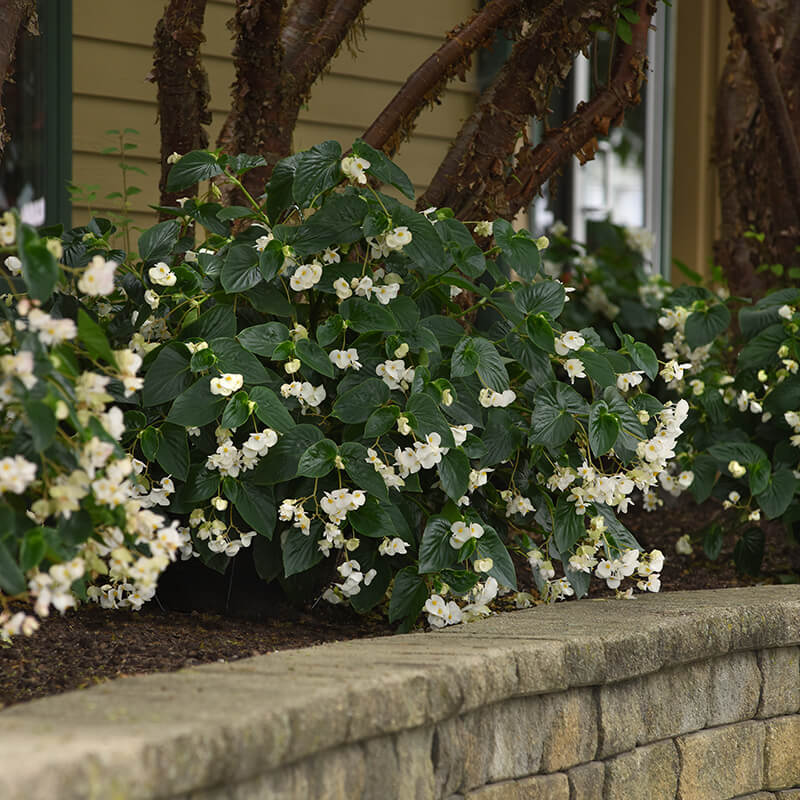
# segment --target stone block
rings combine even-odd
[[[758,708],[761,691],[761,676],[755,651],[745,651],[724,656],[711,661],[711,677],[708,696],[708,712],[706,727],[712,727],[741,721],[753,718]]]
[[[522,779],[491,784],[472,790],[465,795],[464,800],[569,800],[570,796],[567,776],[562,773],[548,775],[528,777]]]
[[[765,787],[772,789],[787,789],[800,787],[800,714],[775,718],[765,721],[766,733],[765,758],[765,770],[766,774]]]
[[[567,774],[570,792],[570,800],[604,800],[603,793],[605,766],[603,762],[595,761],[570,769]]]
[[[762,790],[764,783],[764,744],[765,736],[764,723],[750,721],[701,731],[677,738],[682,765],[678,788],[678,800],[722,800]]]
[[[800,709],[800,648],[796,647],[764,649],[759,654],[759,664],[763,679],[762,693],[757,715],[761,717],[771,717],[795,713]]]
[[[635,749],[629,752],[608,760],[605,765],[604,799],[609,800],[674,800],[678,782],[679,762],[677,750],[673,741],[667,740]]]
[[[800,800],[800,787],[779,791],[774,794],[774,797],[778,800]]]
[[[540,772],[556,772],[591,761],[595,758],[598,739],[597,709],[593,690],[588,688],[583,688],[539,697],[541,707],[540,728],[543,745]]]
[[[597,691],[599,739],[597,757],[604,758],[631,750],[639,743],[645,740],[645,707],[648,701],[645,695],[645,678],[638,678],[599,687]]]

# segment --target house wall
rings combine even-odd
[[[73,184],[97,186],[97,200],[92,211],[104,211],[115,202],[102,199],[122,187],[117,157],[100,153],[116,141],[104,131],[131,127],[141,132],[131,139],[139,148],[131,152],[130,163],[143,169],[147,174],[130,173],[129,181],[144,191],[132,198],[135,222],[143,225],[153,218],[147,207],[158,200],[159,144],[155,85],[146,80],[151,68],[153,31],[164,7],[164,0],[73,0]],[[295,149],[303,149],[331,137],[347,145],[362,134],[411,73],[440,43],[445,33],[472,12],[474,0],[373,0],[366,9],[366,40],[360,43],[357,57],[344,46],[333,62],[331,70],[314,88],[309,106],[302,111],[296,131]],[[465,83],[455,81],[440,104],[422,114],[414,139],[403,146],[397,159],[420,191],[425,187],[474,103],[476,88],[474,71]],[[208,0],[203,58],[209,77],[213,123],[209,135],[213,144],[229,107],[229,87],[234,78],[230,33],[225,23],[233,14],[234,0]],[[87,206],[74,205],[73,225],[86,222]]]

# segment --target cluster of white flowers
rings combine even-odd
[[[375,470],[382,477],[387,488],[399,488],[405,485],[405,481],[400,476],[396,474],[394,467],[385,463],[374,449],[370,448],[367,451],[366,463],[371,464]]]
[[[305,291],[314,287],[321,280],[323,269],[322,264],[315,260],[307,264],[301,264],[297,266],[290,280],[290,287],[295,291]]]
[[[329,353],[329,357],[332,363],[340,369],[344,370],[351,368],[357,371],[361,369],[362,365],[359,360],[359,355],[356,348],[350,348],[346,350],[341,350],[337,349],[333,350]]]
[[[493,407],[506,407],[513,403],[516,399],[516,394],[512,389],[507,389],[502,392],[497,392],[487,387],[483,387],[479,393],[479,401],[482,406],[486,408]]]
[[[385,275],[384,269],[377,269],[371,276],[353,277],[349,283],[342,276],[333,282],[333,287],[339,300],[344,300],[354,295],[365,298],[369,300],[374,295],[380,304],[386,305],[398,296],[400,288],[399,280],[391,280],[395,274]],[[384,283],[378,285],[377,281],[385,278]]]
[[[685,340],[685,324],[691,313],[686,307],[678,306],[674,309],[662,308],[658,323],[664,330],[672,331],[672,341],[666,341],[662,346],[663,355],[670,363],[675,365],[682,360],[688,363],[680,364],[681,370],[675,370],[673,376],[669,377],[662,372],[662,376],[667,383],[675,381],[677,385],[670,388],[678,388],[678,382],[682,380],[684,370],[692,374],[698,374],[710,357],[712,343],[692,349]]]
[[[585,345],[585,338],[578,332],[573,330],[569,330],[555,338],[554,345],[556,353],[560,356],[565,356],[571,351],[576,351]]]
[[[294,397],[300,402],[303,407],[316,408],[323,402],[327,395],[324,385],[321,384],[315,387],[309,382],[291,381],[293,382],[283,384],[280,388],[281,395],[285,398]]]
[[[18,331],[28,330],[37,334],[42,344],[46,346],[56,345],[77,338],[77,327],[73,320],[53,317],[32,304],[27,299],[23,299],[17,305],[16,310],[20,317],[14,324]]]
[[[95,255],[77,283],[78,288],[83,294],[91,296],[106,296],[114,292],[114,275],[119,263],[112,260],[108,261],[101,255]]]
[[[427,620],[432,629],[438,629],[464,622],[469,622],[489,616],[492,612],[489,605],[496,597],[500,588],[496,579],[490,576],[483,582],[477,583],[466,598],[470,602],[461,607],[453,600],[447,601],[439,594],[432,594],[425,603],[424,609],[427,614]],[[447,587],[443,587],[443,594]]]
[[[522,495],[516,490],[505,490],[500,493],[502,498],[506,503],[506,515],[510,517],[516,514],[523,516],[533,512],[535,509],[531,501]]]
[[[37,465],[29,461],[22,456],[0,458],[0,494],[7,492],[21,494],[35,481]]]
[[[415,372],[413,366],[406,367],[405,361],[401,358],[396,360],[388,360],[379,364],[376,368],[376,373],[391,390],[398,389],[406,391],[414,380]]]
[[[796,447],[800,447],[800,412],[794,411],[788,411],[784,413],[784,418],[787,424],[792,428],[793,434],[790,438],[790,443]]]
[[[256,535],[256,531],[236,532],[236,538],[232,534],[234,529],[221,520],[214,518],[207,521],[202,509],[195,509],[190,518],[190,524],[197,529],[197,538],[206,542],[209,550],[214,553],[220,553],[232,558],[243,548],[248,548]],[[219,511],[224,511],[227,507],[227,501],[223,498],[217,497],[212,500],[212,504]],[[188,546],[186,556],[199,555]]]
[[[380,555],[391,557],[397,555],[403,555],[407,553],[408,545],[404,540],[398,537],[391,538],[393,539],[384,538],[379,546],[378,551]]]
[[[224,373],[219,376],[211,379],[210,384],[210,393],[226,397],[240,390],[243,386],[243,375],[235,373]]]
[[[459,551],[470,539],[480,539],[484,534],[484,527],[477,523],[473,523],[467,524],[464,520],[459,520],[451,524],[450,529],[451,535],[449,541],[451,547]]]
[[[424,441],[415,441],[413,447],[401,448],[396,448],[394,455],[401,478],[405,478],[410,474],[416,473],[423,469],[431,469],[441,462],[442,457],[448,452],[448,448],[441,446],[441,437],[436,431],[426,435]]]
[[[206,462],[206,468],[219,471],[222,476],[238,477],[241,472],[253,469],[258,463],[278,441],[278,436],[276,432],[268,427],[259,432],[251,433],[246,441],[238,448],[225,430],[221,429],[217,448],[214,454],[208,456]]]
[[[434,629],[461,623],[463,619],[462,610],[455,601],[446,602],[439,594],[432,594],[425,603],[424,609],[427,613],[427,620],[429,625]]]
[[[370,247],[370,254],[373,259],[387,258],[393,252],[400,251],[404,247],[411,243],[413,236],[410,230],[405,226],[398,226],[389,231],[374,237],[367,237],[367,242]]]
[[[611,301],[603,288],[597,284],[591,284],[587,290],[584,297],[584,302],[589,311],[593,313],[599,313],[610,320],[614,320],[620,312],[620,307]]]

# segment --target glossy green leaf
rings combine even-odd
[[[255,413],[258,418],[269,427],[280,433],[285,433],[295,427],[295,422],[281,398],[272,390],[263,386],[256,386],[249,392],[250,400],[256,403]]]
[[[300,458],[297,471],[299,475],[316,478],[324,477],[334,468],[336,458],[339,454],[337,445],[329,439],[323,439],[312,444],[305,450]]]

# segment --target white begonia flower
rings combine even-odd
[[[114,292],[114,273],[118,266],[116,261],[107,261],[102,255],[95,255],[77,283],[78,289],[84,294],[90,296],[105,296]]]
[[[692,546],[689,534],[685,534],[676,541],[675,548],[676,553],[680,555],[691,555],[693,549]]]
[[[739,478],[743,477],[746,473],[746,468],[737,461],[732,459],[728,464],[728,470],[734,478]]]
[[[641,383],[643,379],[643,371],[634,371],[632,372],[619,374],[616,381],[618,389],[623,392],[625,392]]]
[[[546,250],[549,246],[550,242],[547,236],[543,235],[535,239],[535,243],[539,251]]]
[[[29,328],[37,332],[42,343],[46,345],[54,345],[77,337],[77,325],[70,319],[56,319],[40,309],[35,308],[28,313],[27,318]]]
[[[564,363],[564,368],[573,385],[575,378],[585,378],[586,375],[583,362],[577,358],[569,358]]]
[[[412,366],[407,368],[402,358],[395,360],[388,360],[378,365],[375,370],[377,375],[382,378],[388,387],[393,390],[396,389],[406,390],[413,381],[415,372]]]
[[[398,226],[386,234],[384,241],[386,245],[390,250],[399,251],[405,246],[411,243],[413,237],[412,234],[406,226]]]
[[[297,267],[290,280],[290,287],[295,291],[302,291],[309,290],[318,283],[322,276],[322,266],[316,262],[309,264],[302,264]]]
[[[452,405],[454,401],[453,397],[452,392],[449,388],[446,388],[442,391],[441,402],[443,406],[448,407]]]
[[[0,494],[8,491],[17,494],[22,494],[35,479],[37,466],[23,457],[19,455],[0,459]]]
[[[301,386],[300,399],[312,408],[318,407],[326,398],[326,391],[323,385],[315,387],[309,382],[303,382]]]
[[[342,159],[341,164],[341,171],[347,178],[362,185],[367,183],[367,176],[365,172],[372,164],[365,158],[349,156]]]
[[[788,320],[792,319],[794,313],[794,309],[791,305],[783,304],[778,310],[778,315],[783,318]]]
[[[759,509],[754,509],[748,516],[748,521],[759,521],[761,518],[761,513]]]
[[[359,356],[356,348],[350,348],[347,350],[334,350],[330,352],[329,357],[332,363],[342,370],[351,368],[357,371],[361,369],[362,365],[359,360]]]
[[[301,367],[301,363],[299,359],[295,358],[291,359],[284,363],[284,371],[288,374],[293,374],[299,371]]]
[[[373,288],[373,282],[372,278],[368,276],[365,276],[361,278],[353,278],[351,282],[351,286],[354,290],[356,295],[370,299]]]
[[[485,386],[479,393],[479,401],[482,406],[487,408],[492,407],[505,407],[516,401],[516,394],[513,390],[509,389],[502,392],[497,392]]]
[[[182,157],[182,154],[179,153],[175,151],[169,155],[166,160],[166,164],[172,165],[176,164]]]
[[[409,420],[406,416],[402,415],[397,418],[397,428],[399,433],[404,436],[411,435],[412,431],[409,422]]]
[[[677,381],[682,380],[685,370],[691,368],[691,363],[687,363],[679,364],[674,358],[666,363],[664,367],[660,372],[661,377],[669,384],[673,381]]]
[[[479,573],[486,573],[490,571],[493,567],[493,560],[489,557],[481,559],[475,560],[473,564],[475,571]]]
[[[339,277],[333,283],[333,287],[339,300],[344,300],[350,297],[353,293],[351,288],[345,278]]]
[[[341,262],[341,257],[339,253],[337,248],[331,248],[329,247],[324,250],[322,254],[321,259],[323,263],[328,265]]]
[[[168,287],[173,286],[176,282],[177,278],[175,274],[165,262],[158,262],[155,266],[151,267],[148,272],[148,276],[151,282],[157,285]]]
[[[16,256],[11,255],[6,258],[4,262],[6,267],[12,275],[17,275],[21,274],[22,267],[22,263],[20,259]]]
[[[578,350],[585,345],[585,339],[579,332],[572,330],[568,330],[554,340],[554,344],[556,353],[561,356],[565,355],[569,352]]]
[[[150,308],[154,310],[158,307],[160,300],[159,296],[156,292],[151,289],[147,289],[144,294],[145,301]]]
[[[390,540],[386,538],[380,543],[378,550],[379,554],[382,555],[391,557],[395,555],[403,555],[407,553],[408,547],[407,543],[402,539],[398,537],[395,537]]]
[[[469,423],[465,424],[466,425],[450,426],[450,427],[455,443],[457,447],[463,444],[466,439],[469,432],[473,429],[473,425]]]
[[[229,396],[243,387],[243,375],[235,373],[225,373],[217,377],[210,380],[210,390],[213,395]]]
[[[387,305],[391,300],[395,299],[398,295],[400,287],[400,283],[392,283],[374,287],[372,290],[380,304]]]
[[[476,223],[474,229],[476,235],[480,237],[489,237],[493,235],[493,221],[484,220]]]

